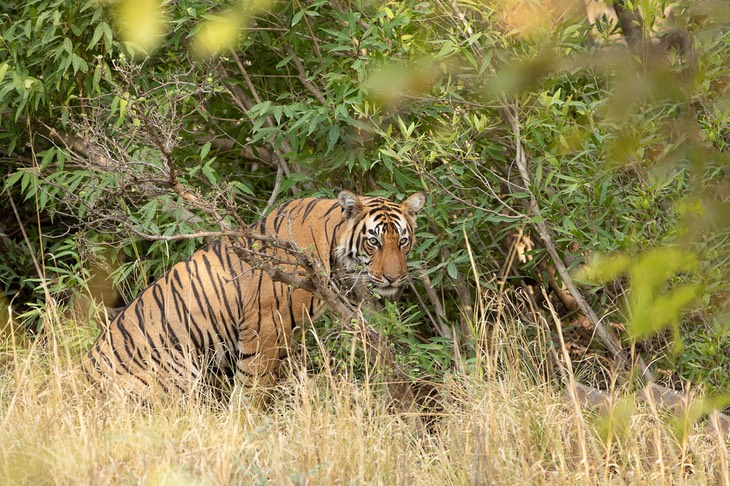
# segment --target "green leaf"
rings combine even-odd
[[[456,279],[458,276],[458,271],[455,263],[450,261],[446,267],[448,275],[453,279]]]
[[[434,55],[434,59],[439,60],[444,59],[451,56],[457,51],[457,47],[450,41],[445,41],[442,46],[438,53]]]
[[[129,96],[127,92],[123,96],[118,98],[119,108],[119,117],[120,119],[124,118],[128,104],[127,97]]]
[[[291,26],[293,27],[299,23],[303,17],[305,12],[304,10],[299,10],[301,11],[296,12],[292,19]]]
[[[253,115],[260,116],[264,114],[270,107],[272,103],[268,99],[251,107],[248,111],[249,115]]]
[[[202,170],[203,176],[204,174],[212,186],[218,183],[218,177],[216,171],[209,165],[211,164],[207,164],[202,167],[201,172]]]
[[[279,69],[287,65],[293,58],[293,54],[289,54],[276,64],[275,69]]]
[[[84,59],[74,53],[75,54],[71,54],[73,69],[74,67],[74,75],[79,71],[83,73],[88,72],[88,65]]]
[[[57,149],[53,148],[46,150],[43,154],[39,168],[43,170],[48,167],[50,163],[54,160],[56,152]]]
[[[94,74],[92,80],[92,85],[94,90],[97,94],[101,94],[101,92],[99,84],[101,79],[102,71],[102,66],[101,64],[97,64],[94,70]]]
[[[238,191],[239,193],[247,195],[254,197],[256,197],[256,195],[249,185],[248,184],[244,182],[239,180],[240,181],[233,181],[232,184]]]
[[[327,151],[328,153],[332,150],[339,139],[340,135],[340,131],[338,126],[334,125],[329,129],[327,136],[328,143],[327,146]]]
[[[284,107],[283,107],[279,105],[273,107],[272,113],[278,125],[279,123],[280,125],[282,115],[284,110]]]
[[[9,68],[9,64],[6,62],[5,62],[0,65],[0,82],[2,82]]]
[[[18,170],[10,175],[6,180],[4,187],[7,189],[11,187],[18,182],[18,181],[23,175],[25,171],[23,170]]]
[[[211,147],[211,142],[206,142],[203,146],[200,151],[200,159],[203,160],[205,159],[209,152]]]
[[[21,181],[21,193],[25,193],[34,177],[31,171],[27,170],[28,171],[23,171]],[[29,191],[27,194],[31,194]]]
[[[104,25],[107,25],[103,22],[101,22],[96,27],[92,38],[87,47],[86,50],[90,50],[93,49],[104,34]]]

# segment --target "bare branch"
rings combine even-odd
[[[413,293],[416,297],[419,303],[419,304],[433,326],[433,328],[438,330],[441,328],[441,324],[432,314],[430,310],[422,298],[420,294],[411,280],[409,278],[409,285],[413,291]],[[446,336],[441,335],[445,338]]]
[[[436,328],[441,336],[449,339],[453,338],[453,334],[447,323],[448,321],[443,307],[432,285],[429,277],[423,272],[419,277],[423,285],[427,295],[434,309],[437,318],[436,321]]]
[[[263,213],[264,215],[268,214],[268,213],[275,203],[280,189],[282,178],[283,173],[284,175],[283,165],[279,164],[273,190],[265,208],[264,207]]]
[[[460,331],[467,349],[471,352],[475,352],[475,339],[468,325],[466,318],[473,312],[473,302],[471,292],[457,268],[454,280],[454,286],[459,300],[462,313],[460,317]],[[451,253],[446,247],[442,247],[440,251],[442,261],[449,261],[451,258]]]
[[[319,41],[312,28],[311,24],[307,15],[303,15],[303,19],[308,30],[313,44],[315,53],[319,60],[321,66],[324,66],[324,62],[319,44]],[[298,0],[297,1],[297,5],[301,8]]]
[[[591,322],[595,328],[598,335],[606,347],[622,366],[630,365],[629,357],[623,349],[618,339],[603,323],[597,316],[575,285],[568,271],[557,250],[546,223],[542,220],[540,209],[534,194],[530,191],[530,209],[539,219],[534,225],[563,282],[581,310]],[[532,186],[527,166],[527,160],[522,143],[519,124],[515,113],[510,105],[505,104],[502,111],[502,115],[512,128],[516,153],[515,160],[525,188]],[[647,379],[652,380],[655,376],[639,355],[637,362],[642,373]]]

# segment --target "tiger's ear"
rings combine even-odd
[[[418,212],[423,208],[426,199],[424,193],[417,192],[408,197],[402,204],[402,206],[409,216],[415,217]]]
[[[343,210],[343,213],[346,218],[352,218],[356,216],[361,212],[362,208],[362,204],[358,196],[347,190],[344,190],[339,193],[338,197],[338,201],[341,206]]]

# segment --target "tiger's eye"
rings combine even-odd
[[[399,243],[401,247],[406,246],[408,243],[409,239],[406,237],[404,237],[400,239]]]
[[[374,237],[369,237],[368,239],[368,243],[375,247],[379,247],[380,245],[378,238]]]

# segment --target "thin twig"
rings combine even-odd
[[[457,201],[474,210],[488,214],[498,216],[503,218],[516,220],[525,219],[526,216],[518,213],[515,209],[508,205],[498,197],[494,197],[502,203],[504,208],[517,214],[514,216],[507,215],[502,212],[487,208],[482,205],[477,205],[457,195],[443,184],[438,178],[434,176],[428,171],[419,166],[419,173],[430,181]]]
[[[473,312],[473,302],[470,289],[466,284],[464,279],[457,268],[453,284],[457,294],[460,304],[461,313],[460,314],[460,329],[463,342],[472,355],[475,351],[475,341],[472,332],[467,323],[467,319]],[[451,260],[451,253],[446,247],[442,247],[440,251],[442,261],[447,261]]]
[[[230,51],[250,91],[256,102],[260,104],[262,101],[255,86],[253,84],[243,64],[235,50],[231,49]],[[286,160],[282,153],[278,149],[274,148],[274,152],[277,164],[280,165],[286,177],[290,177],[290,169]],[[285,153],[289,153],[293,151],[287,140],[283,139],[282,138],[281,145]],[[266,116],[265,121],[266,125],[270,128],[277,128],[270,116]],[[296,196],[300,191],[294,186],[291,187],[292,193]]]
[[[586,475],[586,480],[590,481],[591,476],[590,469],[590,464],[588,460],[588,450],[586,445],[587,435],[583,416],[577,394],[573,367],[563,336],[561,322],[551,303],[549,298],[543,287],[541,287],[544,299],[555,324],[558,335],[568,382],[568,391],[573,405],[577,420],[576,425],[582,459],[581,462],[584,466],[584,471]]]
[[[308,15],[303,15],[303,20],[309,32],[312,43],[315,53],[319,60],[320,66],[324,66],[324,62],[319,44],[319,40],[315,35],[310,22],[309,23]],[[301,3],[297,0],[295,3],[298,9],[302,10]]]
[[[321,91],[308,80],[307,78],[305,69],[300,59],[289,45],[286,45],[286,51],[292,56],[292,60],[298,72],[298,76],[297,76],[300,81],[315,98],[322,104],[326,104],[326,100]]]
[[[425,313],[427,317],[433,326],[433,328],[438,330],[440,329],[440,325],[434,317],[431,312],[413,283],[411,279],[409,279],[409,285],[417,299],[421,308]]]
[[[277,173],[273,190],[267,204],[264,209],[262,214],[265,215],[269,212],[275,203],[280,189],[282,178],[284,171],[283,164],[279,164],[277,169]]]
[[[422,273],[419,278],[423,284],[426,293],[434,309],[437,319],[438,325],[437,329],[442,337],[449,338],[453,338],[453,334],[447,324],[447,317],[441,302],[432,286],[430,279],[426,273]]]

